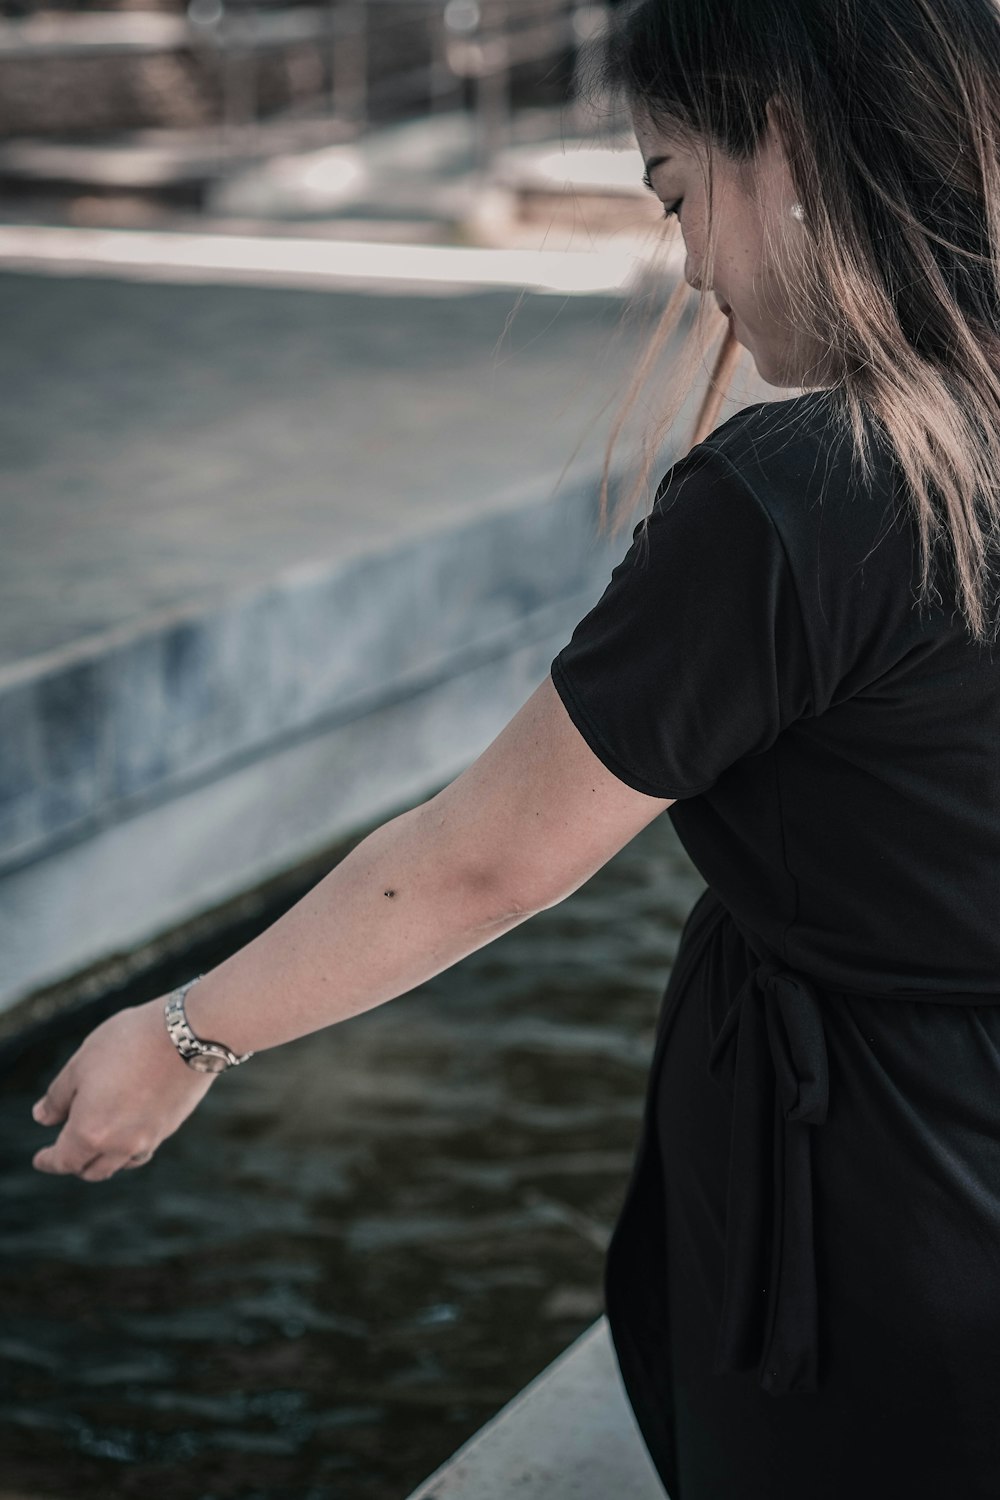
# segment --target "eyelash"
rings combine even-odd
[[[663,219],[668,219],[673,215],[677,214],[683,201],[682,197],[664,209]],[[651,191],[655,191],[651,182],[648,172],[644,172],[642,178],[643,184]]]

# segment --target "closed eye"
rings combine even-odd
[[[667,219],[678,212],[683,201],[683,198],[677,200],[672,204],[665,207],[663,218]],[[648,171],[644,171],[642,178],[643,185],[652,192],[656,191],[650,179]]]

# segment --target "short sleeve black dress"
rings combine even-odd
[[[863,474],[848,432],[834,423],[829,391],[745,406],[671,467],[658,487],[650,519],[550,667],[555,689],[587,744],[619,780],[651,796],[676,799],[667,814],[707,887],[689,914],[661,1004],[637,1155],[605,1260],[604,1303],[625,1387],[651,1457],[672,1500],[998,1500],[1000,1496],[1000,648],[975,642],[956,606],[952,570],[939,560],[934,601],[919,601],[919,535],[898,462],[872,421],[872,472]]]

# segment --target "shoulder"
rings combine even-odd
[[[703,476],[693,487],[708,494],[715,486],[730,492],[753,495],[770,514],[781,510],[783,498],[814,491],[817,469],[828,476],[831,463],[844,463],[844,442],[828,391],[819,391],[781,401],[762,401],[745,406],[724,421],[672,465],[660,482],[654,504],[659,505],[665,498],[676,499],[695,474]]]
[[[756,402],[743,408],[723,422],[687,455],[709,454],[734,469],[742,481],[777,518],[788,498],[815,497],[828,490],[832,480],[838,490],[852,483],[855,466],[851,437],[828,390],[821,390],[785,400]]]
[[[769,513],[779,529],[802,522],[814,511],[813,519],[831,520],[830,515],[819,516],[820,510],[848,510],[856,523],[860,508],[875,506],[881,511],[896,492],[898,469],[895,457],[870,421],[866,421],[869,461],[867,474],[857,453],[848,419],[832,391],[819,390],[785,400],[758,402],[743,408],[718,426],[703,442],[691,450],[690,459],[702,450],[731,468]]]
[[[741,455],[751,462],[765,462],[782,457],[802,457],[806,450],[821,448],[832,441],[838,426],[837,407],[831,390],[816,390],[796,397],[755,402],[743,407],[718,425],[699,446],[709,446],[733,456]]]
[[[730,516],[747,507],[763,513],[786,552],[794,571],[811,571],[821,562],[839,571],[866,556],[900,515],[900,470],[894,455],[871,423],[867,423],[869,461],[867,472],[856,452],[852,430],[832,391],[818,390],[788,399],[751,403],[720,424],[665,474],[656,498],[661,504],[686,486],[687,475],[701,474],[692,487],[704,499],[716,494]]]
[[[636,536],[652,521],[653,529],[696,546],[699,542],[725,539],[732,545],[746,545],[752,537],[759,546],[782,550],[795,532],[803,529],[802,511],[827,487],[834,453],[833,424],[829,417],[828,392],[822,391],[780,401],[762,401],[740,408],[674,463],[659,482],[647,521],[640,522]]]
[[[754,403],[721,424],[687,456],[705,452],[695,462],[726,469],[729,515],[748,505],[768,516],[773,545],[781,550],[795,587],[814,666],[817,704],[828,704],[859,681],[870,682],[886,671],[913,641],[912,594],[917,572],[919,542],[900,460],[874,421],[866,415],[867,467],[857,453],[852,428],[835,392],[818,391],[788,400]],[[706,495],[713,488],[706,468]]]

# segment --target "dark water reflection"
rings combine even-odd
[[[0,1490],[61,1500],[140,1496],[148,1500],[400,1500],[600,1315],[603,1254],[623,1193],[635,1143],[659,1000],[684,918],[703,886],[663,815],[578,892],[404,997],[268,1053],[219,1082],[149,1166],[96,1184],[36,1172],[30,1157],[56,1134],[32,1122],[29,1106],[99,1018],[122,1003],[138,1003],[211,966],[273,921],[301,890],[260,921],[100,1010],[81,1011],[6,1055],[3,1102],[4,1232],[0,1249]]]

